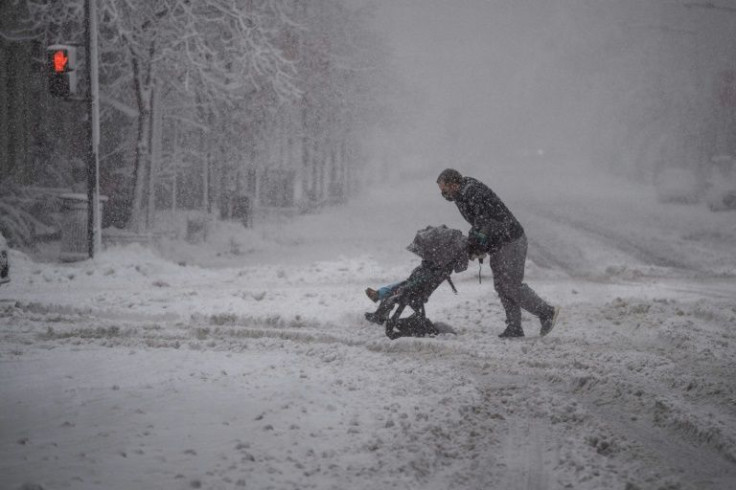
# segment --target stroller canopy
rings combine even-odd
[[[429,226],[417,232],[413,241],[406,249],[438,267],[445,268],[450,268],[457,273],[467,270],[469,260],[467,250],[467,240],[461,231],[449,228],[445,225],[435,226]]]

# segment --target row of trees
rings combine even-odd
[[[137,231],[148,229],[155,204],[230,210],[235,199],[246,195],[264,204],[313,206],[347,197],[355,187],[362,160],[361,134],[382,120],[387,105],[381,103],[388,90],[385,54],[379,41],[367,27],[369,12],[349,9],[340,0],[155,0],[97,0],[99,19],[101,115],[101,190],[111,198],[112,221]],[[35,46],[37,58],[45,45],[61,42],[80,42],[84,28],[84,1],[14,0],[14,26],[4,25],[5,42]],[[82,156],[83,144],[69,142],[70,126],[79,126],[84,104],[73,102],[59,103],[43,95],[39,106],[45,131],[40,131],[35,145],[45,147],[26,163],[41,173],[59,153],[53,149],[63,147],[67,155]],[[33,173],[23,172],[23,183],[40,180]]]

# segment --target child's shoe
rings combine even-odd
[[[377,290],[370,288],[366,288],[365,292],[369,299],[375,303],[379,300],[379,294]]]

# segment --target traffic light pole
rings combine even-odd
[[[101,218],[99,184],[99,158],[98,154],[99,142],[99,89],[98,76],[97,9],[96,0],[85,0],[85,21],[86,31],[85,39],[87,58],[87,77],[89,90],[88,99],[88,136],[87,171],[88,219],[87,223],[88,255],[92,259],[101,248]]]

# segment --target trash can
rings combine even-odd
[[[75,193],[73,194],[65,194],[60,196],[62,204],[61,208],[62,212],[61,219],[61,243],[60,260],[66,262],[79,261],[89,258],[88,235],[87,236],[88,225],[88,199],[86,194]],[[102,214],[103,204],[108,198],[104,196],[100,196],[100,215]]]
[[[253,221],[251,201],[249,196],[239,196],[234,201],[232,215],[234,219],[239,219],[245,228],[249,228],[252,227]]]

